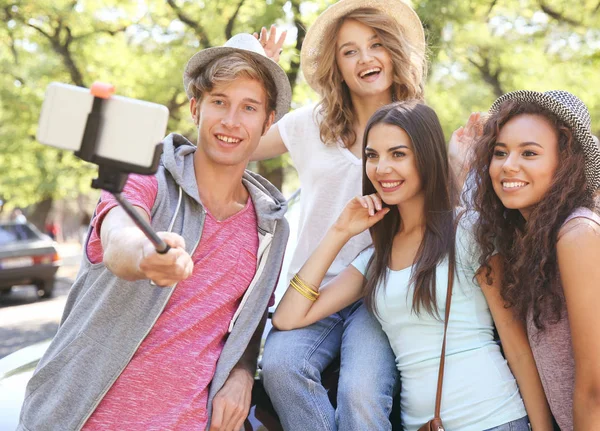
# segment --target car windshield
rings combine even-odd
[[[39,238],[38,234],[26,224],[6,224],[0,225],[0,245],[5,245],[16,242],[21,241],[35,240]]]

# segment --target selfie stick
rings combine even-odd
[[[152,166],[146,168],[98,156],[96,152],[97,140],[102,120],[101,110],[104,100],[109,98],[114,93],[115,89],[113,85],[99,82],[95,82],[89,89],[94,97],[91,113],[89,112],[80,150],[74,153],[78,158],[99,165],[98,178],[92,180],[92,188],[102,189],[111,193],[128,215],[152,243],[159,254],[166,254],[170,248],[156,233],[149,224],[132,205],[121,194],[127,180],[128,173],[136,173],[146,175],[155,173],[158,167],[161,151],[161,146],[157,146],[154,156]]]

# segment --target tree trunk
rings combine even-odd
[[[258,173],[272,183],[277,189],[281,190],[282,188],[284,176],[284,170],[280,162],[277,167],[273,168],[274,167],[268,167],[264,162],[258,162]]]
[[[28,215],[27,219],[43,232],[45,231],[44,226],[49,213],[52,208],[53,204],[53,197],[48,197],[37,203],[33,209]]]

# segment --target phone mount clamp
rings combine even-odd
[[[149,224],[138,212],[121,194],[127,180],[129,173],[136,173],[144,175],[154,174],[157,170],[162,150],[162,144],[157,145],[154,155],[152,165],[148,167],[142,167],[102,157],[96,154],[98,138],[102,123],[102,107],[105,100],[111,97],[115,90],[114,85],[98,82],[94,82],[90,88],[90,91],[94,97],[92,109],[88,116],[80,149],[73,153],[79,158],[99,166],[98,177],[92,181],[92,188],[105,190],[111,193],[128,215],[152,243],[159,254],[167,253],[170,248],[156,233]]]

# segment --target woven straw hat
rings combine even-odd
[[[333,43],[324,39],[327,32],[331,25],[335,25],[343,17],[359,8],[371,8],[379,10],[384,14],[393,18],[404,31],[404,35],[407,40],[419,53],[416,63],[422,63],[426,46],[423,26],[418,16],[408,3],[403,0],[340,0],[321,13],[309,28],[302,45],[301,54],[301,65],[304,76],[308,83],[315,91],[319,92],[318,85],[314,76],[321,57],[321,52],[325,43]]]
[[[557,90],[542,92],[521,90],[504,94],[493,103],[490,109],[491,114],[498,112],[502,104],[512,100],[533,103],[553,113],[571,129],[575,140],[580,145],[586,159],[585,168],[588,189],[592,194],[600,188],[600,149],[591,132],[591,118],[588,109],[581,100],[569,92]]]
[[[234,52],[245,52],[251,54],[255,59],[266,67],[270,74],[274,82],[277,89],[277,96],[275,118],[276,122],[289,111],[292,95],[290,83],[284,70],[276,63],[267,56],[260,42],[252,35],[245,33],[241,33],[232,37],[221,47],[214,47],[205,49],[198,52],[190,58],[184,70],[183,79],[184,88],[189,99],[193,97],[189,87],[190,82],[214,59],[227,55]]]

